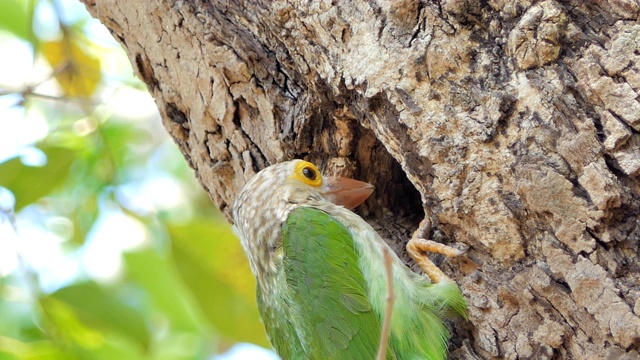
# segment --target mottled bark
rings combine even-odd
[[[432,237],[443,242],[458,241],[472,246],[467,257],[442,262],[443,270],[459,282],[470,305],[470,322],[454,324],[458,330],[452,349],[452,358],[565,358],[570,359],[639,358],[640,338],[640,71],[640,3],[636,0],[566,1],[362,1],[168,1],[84,0],[89,10],[108,27],[125,48],[140,78],[147,84],[160,109],[166,127],[218,207],[228,216],[236,193],[255,172],[269,164],[293,158],[308,158],[330,173],[340,173],[375,183],[377,191],[361,212],[398,246],[426,213],[434,222]]]

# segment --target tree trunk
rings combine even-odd
[[[373,183],[377,190],[361,211],[403,255],[408,236],[424,215],[434,223],[432,238],[444,242],[458,241],[472,246],[467,255],[455,260],[440,260],[443,269],[459,283],[470,306],[470,321],[453,324],[456,331],[451,358],[564,358],[569,359],[640,358],[640,116],[640,2],[636,0],[586,1],[389,1],[172,1],[82,0],[124,46],[138,74],[156,99],[165,125],[213,201],[229,219],[235,195],[249,178],[267,165],[294,158],[307,158],[329,173],[347,175]]]

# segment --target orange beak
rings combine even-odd
[[[374,186],[368,183],[344,177],[325,177],[324,180],[327,190],[325,194],[334,204],[343,206],[348,209],[351,210],[364,202],[372,193],[374,189]]]

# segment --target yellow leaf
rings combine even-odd
[[[65,95],[70,97],[91,96],[101,80],[101,68],[99,58],[87,52],[80,46],[70,38],[66,37],[61,40],[52,41],[44,43],[42,49],[42,53],[54,70],[54,77],[60,85]]]

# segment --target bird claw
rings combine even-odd
[[[454,251],[454,256],[458,256],[462,255],[466,253],[470,250],[470,246],[467,244],[458,242],[451,245],[449,245],[455,252]]]
[[[453,247],[427,239],[431,229],[431,221],[426,217],[420,224],[407,244],[407,251],[412,258],[422,269],[427,276],[431,279],[433,283],[438,283],[444,280],[450,280],[448,276],[433,263],[425,253],[436,253],[445,255],[449,257],[454,257],[462,255],[468,251],[470,247],[466,244],[460,243],[456,243]]]
[[[429,218],[425,217],[420,223],[418,227],[414,233],[413,232],[412,238],[429,238],[429,237],[431,230],[431,222]]]

